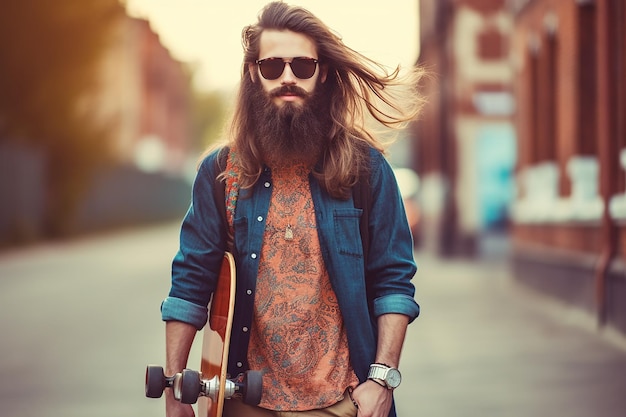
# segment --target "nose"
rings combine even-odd
[[[295,76],[292,71],[291,66],[289,63],[285,62],[285,67],[281,76],[281,83],[282,85],[289,84],[295,84],[297,80]]]

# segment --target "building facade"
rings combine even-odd
[[[515,191],[506,202],[511,262],[516,279],[542,292],[582,310],[602,324],[626,333],[626,3],[622,0],[521,0],[483,1],[453,0],[439,1],[421,0],[422,31],[420,63],[435,74],[435,80],[424,87],[430,102],[422,119],[414,125],[417,164],[424,183],[425,211],[435,212],[435,235],[444,254],[472,253],[472,243],[489,229],[479,210],[485,178],[481,176],[488,160],[511,157],[505,152],[512,137],[515,143],[510,188]],[[509,177],[508,164],[496,164],[501,175]],[[485,130],[492,132],[488,139],[482,138]]]
[[[108,53],[103,63],[102,87],[96,98],[99,103],[99,117],[114,130],[114,152],[118,161],[137,166],[145,171],[179,173],[184,169],[191,148],[190,127],[190,77],[184,65],[173,57],[146,20],[126,16],[120,22]]]
[[[626,4],[621,0],[518,0],[507,2],[515,23],[510,53],[515,75],[515,93],[518,109],[516,116],[519,156],[517,169],[518,195],[512,209],[513,264],[518,277],[525,282],[597,316],[598,320],[626,332],[626,227],[625,171],[626,167]]]
[[[512,197],[511,184],[516,152],[512,115],[514,108],[511,92],[512,72],[508,58],[508,42],[513,22],[502,0],[481,1],[477,0],[421,0],[420,5],[421,29],[421,44],[419,64],[431,74],[423,86],[428,103],[421,118],[414,126],[416,165],[421,177],[421,196],[424,215],[423,227],[426,240],[434,243],[441,254],[473,254],[480,251],[480,235],[486,230],[501,228],[507,223],[506,208]]]

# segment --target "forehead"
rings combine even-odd
[[[312,40],[305,35],[287,30],[264,30],[261,35],[259,43],[259,59],[263,59],[271,57],[306,57],[317,58],[316,46]]]

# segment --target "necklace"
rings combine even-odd
[[[291,224],[287,224],[285,231],[284,238],[285,240],[289,241],[293,240],[294,236],[293,235],[293,228],[292,230]]]

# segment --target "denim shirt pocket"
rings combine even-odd
[[[333,211],[334,225],[334,229],[338,250],[340,254],[354,256],[359,258],[363,258],[363,250],[360,233],[359,223],[363,210],[356,208],[338,208]]]

